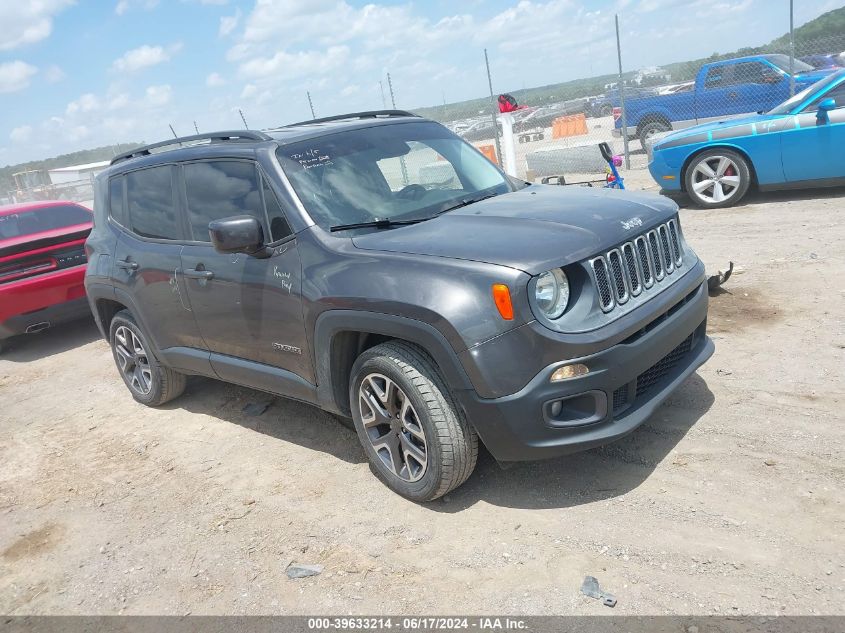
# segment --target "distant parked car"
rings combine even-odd
[[[669,134],[654,144],[649,168],[653,177],[665,190],[686,192],[698,206],[713,208],[730,206],[738,203],[753,184],[760,190],[845,185],[845,162],[842,158],[845,145],[845,68],[818,81],[765,114],[704,124]]]
[[[746,114],[769,110],[786,99],[790,92],[790,73],[791,68],[796,89],[801,90],[829,74],[830,70],[817,70],[797,59],[791,64],[787,55],[768,54],[737,58],[704,64],[697,74],[694,90],[689,92],[630,99],[626,95],[625,116],[628,137],[636,137],[645,142],[654,134],[680,129],[726,116]],[[621,111],[615,122],[614,136],[622,135]]]
[[[489,120],[482,120],[475,123],[468,128],[459,133],[462,138],[468,141],[475,141],[492,139],[496,137],[497,132],[496,128],[502,127],[497,121],[495,128],[492,119]]]
[[[555,119],[560,117],[584,112],[585,106],[585,100],[573,100],[561,103],[538,107],[524,117],[521,121],[517,121],[514,126],[514,131],[519,132],[540,128],[550,127]]]
[[[800,60],[816,69],[837,69],[845,66],[845,60],[841,54],[819,54],[817,55],[810,55],[799,58]]]
[[[611,116],[615,107],[621,106],[621,95],[618,88],[614,88],[604,94],[589,98],[584,107],[584,111],[588,116],[595,117],[604,117]],[[656,95],[658,91],[654,88],[624,87],[624,97],[626,100],[651,96]]]
[[[91,315],[84,290],[85,258],[84,243],[92,228],[92,213],[86,208],[71,202],[47,201],[0,207],[0,350],[6,339],[19,334],[38,332],[69,320]]]

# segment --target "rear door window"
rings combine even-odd
[[[128,209],[130,228],[133,232],[142,237],[157,239],[177,240],[182,238],[173,192],[173,166],[166,165],[127,173],[126,178]]]
[[[124,192],[125,176],[121,176],[113,178],[109,181],[109,215],[123,227],[129,227],[127,210],[125,205]]]

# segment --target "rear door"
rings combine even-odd
[[[159,349],[182,347],[203,349],[205,345],[197,327],[187,296],[180,271],[181,265],[180,254],[184,237],[183,224],[179,216],[175,184],[176,166],[164,165],[133,171],[110,180],[110,220],[121,227],[116,245],[112,273],[118,300],[123,296],[130,299],[141,325]]]
[[[817,181],[827,179],[845,179],[845,80],[816,98],[796,116],[794,128],[781,133],[782,159],[787,182]],[[829,112],[829,121],[825,123],[818,122],[817,117],[818,103],[827,98],[835,99],[836,109]]]
[[[225,158],[184,163],[181,167],[184,202],[192,241],[182,252],[182,266],[187,279],[188,294],[203,338],[211,352],[285,369],[313,383],[314,379],[307,349],[301,301],[301,265],[295,237],[291,232],[276,195],[254,161]],[[208,225],[212,220],[243,214],[255,216],[264,228],[265,240],[273,251],[268,258],[258,258],[240,254],[220,254],[210,244]],[[232,362],[212,357],[212,365],[221,378],[243,383]]]

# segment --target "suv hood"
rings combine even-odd
[[[351,239],[358,249],[447,257],[507,266],[533,275],[578,261],[619,244],[674,216],[679,208],[674,202],[659,195],[597,188],[533,185],[519,191],[500,195],[444,214],[434,219],[408,226],[374,231]]]

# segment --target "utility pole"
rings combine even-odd
[[[790,26],[790,97],[795,94],[794,63],[795,54],[794,43],[794,0],[790,0],[790,16],[789,20]]]
[[[625,165],[626,170],[630,170],[630,160],[627,129],[627,119],[625,103],[625,94],[623,78],[621,48],[618,13],[615,16],[615,23],[618,63],[618,87],[620,95],[621,108],[622,130],[623,145],[624,149]]]
[[[178,136],[175,131],[172,125],[173,124],[169,124],[169,127],[174,137],[174,138],[178,138]]]
[[[310,109],[312,115],[312,119],[316,119],[316,116],[314,110],[313,103],[311,98],[310,91],[306,92]]]
[[[250,128],[249,127],[243,113],[241,109],[238,109],[239,114],[243,122],[244,128],[248,130]]]
[[[502,166],[501,146],[499,136],[496,112],[497,112],[498,108],[497,100],[494,96],[492,85],[492,80],[487,50],[485,47],[484,51],[484,55],[490,94],[492,107],[491,114],[493,125],[497,161],[500,167]]]
[[[387,78],[391,100],[392,105],[393,109],[396,109],[395,98],[391,79],[389,71],[387,74]]]
[[[379,79],[379,83],[381,96],[383,107],[386,111],[387,105],[383,85],[383,81]]]
[[[193,121],[194,126],[196,134],[199,135],[198,127],[196,121]]]

